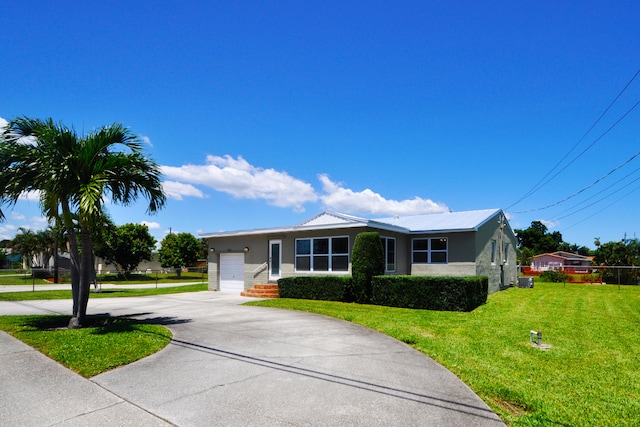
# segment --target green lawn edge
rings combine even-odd
[[[78,329],[66,329],[70,316],[66,315],[22,315],[20,316],[0,316],[0,329],[6,332],[66,367],[87,378],[136,361],[162,350],[172,339],[172,332],[164,326],[126,318],[101,316],[88,316],[86,327]]]
[[[187,285],[171,287],[149,288],[124,288],[103,289],[99,292],[91,292],[90,299],[97,298],[134,297],[168,294],[205,291],[208,290],[208,283],[201,283],[199,284]],[[43,290],[19,292],[0,292],[0,301],[17,301],[38,300],[61,299],[72,299],[71,289],[68,290],[53,290],[49,291]]]
[[[640,287],[634,286],[553,284],[536,282],[533,289],[513,288],[490,295],[486,304],[469,313],[428,311],[333,302],[284,299],[264,300],[245,304],[306,311],[342,319],[374,329],[406,343],[430,357],[454,373],[488,404],[507,424],[513,426],[580,425],[617,426],[636,425],[640,417],[640,335],[637,327],[640,323]],[[530,343],[530,330],[543,331],[543,343],[552,345],[549,350],[541,350]]]

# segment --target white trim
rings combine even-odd
[[[268,280],[273,281],[277,280],[281,277],[282,269],[282,240],[278,239],[273,240],[269,240],[269,251],[268,274]],[[273,245],[278,244],[278,263],[277,274],[273,272],[273,261],[272,257],[273,251]]]

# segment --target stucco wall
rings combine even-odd
[[[500,216],[496,215],[481,226],[477,232],[476,241],[476,275],[485,276],[489,276],[489,294],[500,290],[501,286],[509,286],[515,284],[517,279],[516,242],[515,237],[509,225],[505,222],[503,227],[500,226],[499,217]],[[495,263],[491,263],[491,242],[493,239],[496,243]],[[503,247],[504,242],[509,244],[506,261],[504,260]]]

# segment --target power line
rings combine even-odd
[[[558,215],[561,215],[572,210],[585,203],[608,190],[637,172],[640,171],[640,168],[638,168],[626,175],[607,187],[601,190],[593,195],[569,208],[565,209],[565,210],[558,213]]]
[[[519,199],[504,210],[507,210],[525,200],[547,184],[585,153],[601,139],[640,103],[640,100],[629,110],[612,126],[604,133],[599,137],[581,153],[562,169],[550,178],[546,180],[549,175],[564,161],[587,136],[607,113],[640,73],[640,69],[638,69],[631,79],[627,83],[623,88],[614,98],[601,114],[585,133],[574,145],[561,160],[557,162],[545,176],[538,181],[532,188]]]
[[[573,224],[570,226],[564,228],[564,230],[567,230],[572,228],[586,221],[599,214],[603,211],[607,209],[625,198],[636,191],[640,190],[640,186],[639,186],[624,195],[598,211],[578,222]]]
[[[555,203],[542,207],[528,210],[524,211],[514,212],[512,213],[517,214],[528,213],[547,209],[558,205],[565,202],[591,188],[597,184],[601,181],[605,179],[618,170],[625,166],[639,156],[640,156],[640,151],[639,151],[628,159],[611,170],[607,173],[596,180],[590,184],[576,192]],[[640,101],[636,104],[636,105],[640,104]]]

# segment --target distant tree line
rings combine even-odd
[[[628,239],[624,238],[619,241],[613,241],[602,243],[599,237],[594,237],[595,251],[587,247],[568,243],[564,241],[560,232],[556,231],[550,233],[545,225],[539,221],[533,221],[528,228],[515,230],[518,247],[518,261],[520,265],[529,265],[532,257],[540,254],[561,251],[587,256],[593,256],[593,265],[606,266],[640,266],[640,242],[638,238]]]

